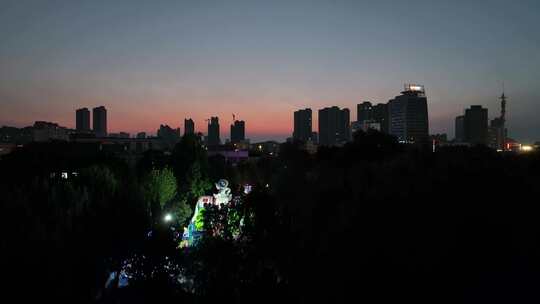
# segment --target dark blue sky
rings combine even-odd
[[[155,131],[162,122],[178,127],[185,117],[193,117],[199,130],[204,131],[204,119],[219,114],[225,131],[233,113],[247,121],[247,135],[253,139],[288,137],[292,129],[292,113],[296,108],[310,107],[316,109],[331,105],[349,107],[356,119],[355,104],[365,100],[384,102],[398,94],[405,82],[425,84],[428,97],[431,133],[447,132],[453,137],[453,119],[468,105],[481,104],[489,108],[490,119],[499,114],[498,98],[503,80],[508,97],[508,124],[510,136],[527,142],[540,139],[540,1],[359,1],[135,1],[106,1],[2,0],[0,8],[0,124],[27,125],[36,120],[48,120],[74,127],[74,111],[77,107],[104,105],[109,109],[110,131]]]

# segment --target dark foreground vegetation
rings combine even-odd
[[[232,166],[217,158],[208,158],[196,138],[184,137],[170,156],[150,151],[134,165],[108,154],[67,144],[30,145],[3,158],[0,162],[1,182],[0,186],[1,258],[4,296],[15,294],[20,302],[27,300],[79,303],[241,303],[382,302],[479,303],[536,303],[540,301],[540,157],[539,153],[519,154],[498,153],[486,148],[445,148],[434,152],[399,145],[390,137],[372,132],[356,134],[353,142],[342,148],[323,148],[311,156],[294,144],[283,144],[280,155]],[[196,248],[177,250],[174,232],[160,220],[165,211],[175,214],[173,226],[180,230],[190,218],[196,198],[213,192],[212,184],[220,178],[228,179],[236,196],[244,183],[254,184],[254,191],[243,198],[237,210],[245,219],[240,238],[226,234],[207,236]],[[134,254],[143,254],[147,257],[146,267],[167,257],[188,270],[192,282],[172,285],[166,274],[134,278],[126,288],[104,288],[109,273],[118,267],[118,262]],[[222,209],[206,213],[208,223],[220,222]],[[64,171],[69,173],[68,179],[61,177]]]

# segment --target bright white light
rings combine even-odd
[[[61,175],[62,180],[63,179],[67,179],[68,177],[68,173],[66,172],[62,172]]]
[[[533,150],[534,148],[532,146],[528,145],[523,145],[522,147],[521,145],[521,150],[524,152],[528,152]]]
[[[171,214],[167,213],[164,217],[164,221],[167,222],[173,221],[172,220],[173,218]]]

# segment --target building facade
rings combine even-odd
[[[311,139],[312,135],[312,111],[309,107],[305,109],[302,109],[294,112],[294,125],[293,138],[295,141],[299,141],[306,142]]]
[[[184,135],[187,134],[195,134],[195,128],[194,121],[190,118],[184,120]]]
[[[462,115],[455,117],[455,142],[465,142],[465,117]]]
[[[470,108],[465,110],[464,121],[464,126],[465,142],[474,145],[488,145],[488,109],[484,108],[480,105],[472,105]]]
[[[56,123],[41,121],[36,121],[33,126],[33,141],[37,142],[58,141],[69,141],[69,133],[67,128],[60,126]]]
[[[160,125],[160,127],[157,131],[157,137],[163,141],[168,147],[172,149],[180,140],[180,128],[178,128],[174,129],[167,125]]]
[[[230,127],[230,141],[233,145],[234,144],[240,143],[245,141],[245,122],[236,120]]]
[[[428,117],[427,100],[423,86],[419,85],[406,84],[405,89],[400,95],[389,101],[388,105],[389,119],[389,133],[397,137],[400,142],[411,143],[427,143],[429,140],[429,128]]]
[[[90,111],[86,108],[76,109],[76,131],[79,132],[88,132],[91,130],[90,125]]]
[[[350,112],[348,108],[341,109],[336,106],[319,109],[319,145],[328,146],[341,145],[351,140],[350,117]]]
[[[507,130],[504,123],[500,117],[491,120],[490,125],[488,132],[488,143],[491,148],[499,150],[504,150],[506,142],[507,134]]]
[[[379,123],[380,129],[380,131],[385,133],[389,133],[389,119],[388,104],[382,103],[380,103],[373,106],[372,111],[372,119],[375,123]]]
[[[360,104],[357,104],[357,120],[361,125],[364,121],[369,120],[373,119],[372,118],[373,112],[372,113],[373,108],[372,103],[368,101],[365,101]]]
[[[106,137],[107,135],[107,111],[105,107],[104,106],[100,106],[93,109],[93,130],[97,138],[98,137]]]
[[[220,132],[219,121],[218,117],[211,117],[208,124],[208,128],[207,143],[208,146],[217,146],[221,144],[220,136]]]

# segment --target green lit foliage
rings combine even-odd
[[[209,232],[211,236],[230,241],[240,236],[243,220],[249,212],[240,198],[232,201],[227,205],[215,206],[217,205],[208,205],[201,214],[203,215],[204,221],[204,230]]]
[[[143,182],[142,187],[143,196],[147,203],[152,204],[157,204],[161,210],[166,206],[164,205],[173,199],[177,192],[177,188],[176,179],[171,169],[165,168],[160,170],[158,169],[153,169],[146,177]]]
[[[187,182],[189,186],[188,194],[189,192],[189,198],[193,200],[197,200],[201,196],[205,195],[207,191],[212,188],[212,184],[208,179],[203,176],[200,162],[196,162],[190,167],[190,172],[187,177]]]
[[[191,218],[193,210],[191,208],[186,202],[185,199],[177,199],[179,200],[175,200],[171,201],[170,206],[169,205],[167,209],[171,211],[170,212],[174,214],[174,218],[177,223],[181,226],[186,226]]]
[[[199,209],[199,212],[198,212],[194,221],[195,229],[199,231],[203,230],[205,227],[204,222],[205,224],[205,219],[206,207],[205,209],[204,207]]]
[[[201,145],[199,138],[195,135],[191,134],[185,134],[180,141],[175,147],[172,157],[172,164],[178,185],[179,192],[181,196],[181,200],[185,200],[192,207],[197,199],[211,189],[211,185],[208,175],[209,169],[206,151]]]

